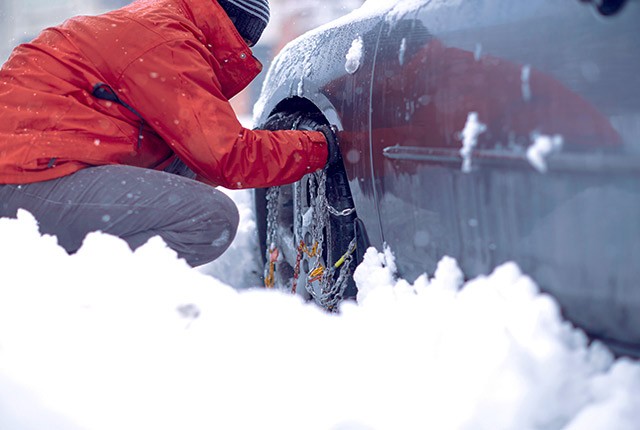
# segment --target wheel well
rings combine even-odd
[[[312,117],[317,121],[327,123],[326,119],[319,108],[309,100],[305,98],[295,96],[283,100],[278,103],[269,115],[269,117],[279,113],[290,113],[288,114],[298,113]]]

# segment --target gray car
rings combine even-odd
[[[255,200],[268,286],[293,290],[331,310],[357,293],[350,274],[368,245],[381,249],[386,243],[395,254],[400,275],[410,282],[424,272],[432,273],[443,255],[455,257],[468,278],[486,273],[505,261],[514,261],[560,303],[566,318],[619,352],[640,355],[640,1],[514,0],[405,0],[383,10],[364,9],[302,37],[287,46],[269,70],[257,110],[259,127],[313,129],[325,124],[335,124],[344,166],[310,175],[292,186],[257,191]]]

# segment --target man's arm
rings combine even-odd
[[[231,106],[224,96],[214,70],[219,65],[209,63],[217,61],[203,47],[191,41],[179,40],[165,43],[149,51],[128,65],[117,84],[129,102],[192,170],[209,182],[229,188],[251,188],[272,186],[295,182],[305,174],[323,167],[327,160],[327,146],[323,134],[319,132],[285,130],[281,131],[250,130],[241,126]]]

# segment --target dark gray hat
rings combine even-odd
[[[269,21],[270,15],[268,0],[218,0],[219,3],[234,23],[236,28],[242,37],[253,44],[257,43]]]

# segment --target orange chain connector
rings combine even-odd
[[[275,247],[270,251],[269,272],[265,279],[265,287],[269,289],[274,288],[275,284],[275,265],[277,261],[279,254],[279,250]]]
[[[325,267],[321,265],[320,265],[314,269],[309,273],[309,277],[308,281],[309,283],[321,280],[323,276],[325,271]]]
[[[318,242],[315,242],[311,250],[309,250],[306,244],[301,240],[299,245],[296,259],[296,263],[294,269],[294,273],[292,287],[292,294],[295,294],[297,290],[297,283],[299,276],[300,269],[300,265],[302,258],[303,253],[312,258],[318,256]]]

